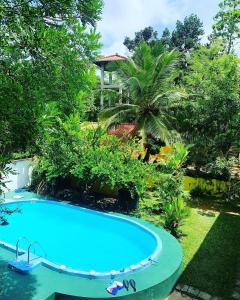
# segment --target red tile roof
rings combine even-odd
[[[110,135],[114,135],[118,137],[122,137],[126,135],[131,136],[131,137],[135,136],[138,128],[138,125],[134,123],[123,123],[118,125],[117,125],[109,129],[108,132]]]
[[[122,56],[117,53],[116,54],[107,56],[103,56],[96,59],[96,62],[109,62],[113,61],[126,60],[126,57]]]

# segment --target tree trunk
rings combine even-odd
[[[150,145],[148,144],[144,144],[144,148],[146,149],[146,153],[143,159],[143,162],[148,162],[150,158]]]

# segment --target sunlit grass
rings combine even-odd
[[[197,209],[191,209],[191,216],[187,219],[185,224],[182,229],[186,236],[182,238],[181,242],[184,252],[184,257],[183,264],[184,272],[179,282],[196,287],[213,295],[219,296],[225,299],[230,299],[234,289],[237,273],[237,265],[240,255],[239,231],[240,229],[240,216],[236,214],[214,212],[215,216],[202,215],[202,212]]]
[[[183,273],[180,282],[197,288],[201,290],[220,297],[224,299],[230,299],[234,289],[237,273],[237,262],[240,261],[240,244],[239,240],[240,232],[240,215],[235,211],[231,213],[229,207],[222,207],[221,210],[215,210],[210,202],[211,212],[197,208],[191,208],[191,214],[186,220],[182,228],[184,236],[180,240],[184,252],[183,265]],[[147,215],[143,217],[159,226],[161,222],[159,215]]]

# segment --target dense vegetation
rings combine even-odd
[[[136,33],[134,39],[126,38],[124,43],[132,53],[126,61],[113,66],[118,69],[116,80],[121,81],[124,86],[123,98],[127,103],[106,109],[98,115],[99,105],[98,80],[93,62],[100,48],[99,35],[95,29],[96,23],[100,18],[103,4],[101,0],[79,1],[34,1],[20,0],[10,1],[0,0],[0,105],[1,109],[0,120],[0,163],[1,179],[7,171],[6,164],[17,151],[36,157],[37,165],[35,173],[37,186],[54,186],[58,180],[68,180],[69,184],[73,182],[87,192],[94,190],[94,184],[104,185],[113,190],[127,189],[132,197],[140,199],[139,206],[148,211],[156,211],[165,218],[165,226],[171,230],[173,234],[178,234],[178,227],[186,213],[184,202],[187,196],[183,190],[183,166],[192,165],[199,169],[204,168],[213,174],[229,174],[230,167],[237,163],[237,158],[231,158],[230,151],[235,148],[239,154],[240,128],[240,80],[239,59],[235,52],[236,40],[239,36],[239,17],[238,0],[221,2],[220,6],[208,44],[201,44],[201,38],[204,33],[202,21],[195,15],[190,15],[182,21],[177,21],[175,28],[172,32],[166,28],[159,39],[157,31],[149,26]],[[107,134],[106,129],[122,122],[135,123],[138,129],[136,138],[132,140],[125,139],[121,140]],[[160,158],[151,165],[150,154],[159,152],[159,146],[172,143],[173,151],[165,160]],[[83,122],[94,120],[105,121],[96,129],[87,128]],[[239,191],[238,186],[231,193]]]
[[[231,179],[229,187],[222,199],[199,204],[182,188],[186,167],[203,172],[210,177],[229,179],[232,167],[239,165],[240,131],[240,70],[237,43],[240,36],[240,19],[239,0],[221,0],[219,6],[219,11],[214,18],[214,26],[206,44],[201,41],[204,34],[203,24],[197,15],[186,16],[183,21],[177,21],[175,27],[171,32],[167,27],[159,34],[151,25],[137,32],[133,38],[126,37],[123,43],[131,53],[126,61],[109,66],[117,71],[115,80],[123,85],[122,105],[117,105],[119,94],[109,89],[105,96],[110,106],[101,111],[100,102],[99,78],[93,63],[100,50],[100,36],[96,29],[97,22],[101,17],[103,0],[48,1],[44,0],[0,0],[0,196],[5,190],[5,175],[10,172],[8,162],[15,157],[30,156],[34,158],[34,172],[32,188],[38,192],[79,201],[84,205],[99,209],[114,210],[134,215],[164,227],[181,240],[184,251],[184,271],[181,282],[227,299],[231,297],[236,274],[236,261],[239,255],[239,242],[236,246],[239,224],[240,181]],[[136,125],[137,133],[135,137],[124,136],[120,138],[110,135],[108,130],[124,121]],[[0,223],[6,224],[8,215],[17,211],[6,210],[0,205]],[[171,152],[159,155],[160,147],[171,144]],[[221,211],[213,213],[206,212],[207,208]],[[113,197],[116,204],[114,207],[109,204]],[[99,122],[93,126],[91,121]],[[201,205],[204,209],[195,208]]]
[[[172,122],[171,121],[173,117],[171,112],[173,108],[181,99],[184,95],[179,88],[175,87],[174,81],[178,75],[179,72],[176,67],[178,60],[178,54],[176,51],[166,52],[161,48],[156,45],[152,48],[144,43],[139,46],[135,53],[135,58],[117,64],[118,72],[119,76],[126,87],[130,99],[129,104],[124,104],[106,109],[100,113],[100,120],[106,121],[105,126],[108,128],[115,124],[123,122],[132,122],[138,124],[139,135],[144,146],[149,149],[150,141],[151,137],[157,139],[161,140],[162,143],[169,144],[176,134],[173,130]],[[148,159],[148,151],[146,156]]]
[[[87,98],[91,98],[91,89],[94,83],[95,75],[91,62],[99,47],[99,36],[93,27],[100,16],[102,5],[102,0],[80,1],[24,1],[20,0],[12,1],[0,0],[0,38],[1,42],[0,53],[0,105],[1,109],[0,120],[1,127],[0,134],[0,154],[5,155],[20,151],[36,151],[35,141],[40,134],[41,128],[39,121],[51,105],[57,107],[60,113],[67,115],[75,110],[80,112]]]

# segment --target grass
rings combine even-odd
[[[229,206],[216,204],[211,200],[191,205],[191,214],[186,220],[182,228],[184,235],[180,241],[182,245],[184,253],[183,266],[183,273],[180,279],[180,283],[190,285],[213,295],[221,297],[224,299],[230,299],[233,292],[237,276],[237,264],[240,264],[240,244],[239,240],[240,230],[240,217],[239,210],[233,209]],[[152,215],[145,218],[157,224],[160,224],[159,216]]]
[[[191,217],[189,217],[183,229],[183,230],[186,235],[181,241],[184,252],[184,262],[183,260],[184,271],[182,276],[180,282],[196,287],[213,295],[217,295],[225,299],[232,299],[231,296],[235,285],[237,274],[237,264],[240,259],[240,245],[239,241],[240,217],[239,215],[226,213],[216,212],[214,217],[199,214],[198,209],[192,209]]]

